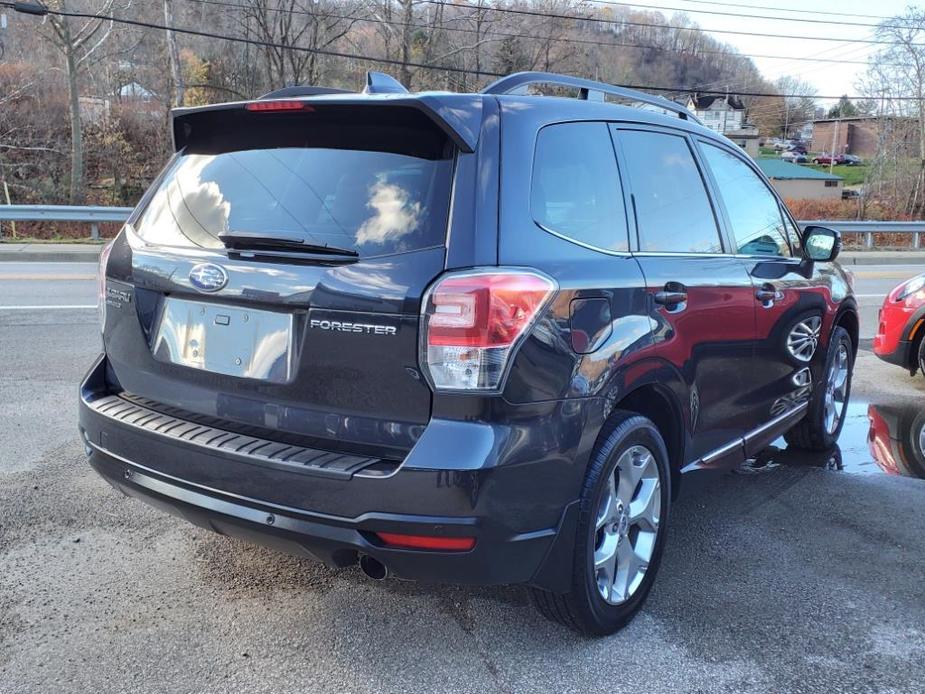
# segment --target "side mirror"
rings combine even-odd
[[[839,253],[842,245],[840,233],[836,230],[826,227],[810,225],[805,228],[803,236],[803,250],[805,259],[813,261],[828,262],[835,260]]]

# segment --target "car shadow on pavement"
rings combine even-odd
[[[626,630],[606,639],[587,639],[543,620],[531,609],[527,591],[520,587],[477,587],[430,585],[391,579],[375,583],[355,569],[332,571],[302,559],[274,560],[272,575],[262,576],[270,552],[218,539],[203,539],[198,554],[206,579],[218,590],[230,571],[254,572],[248,583],[270,589],[288,586],[299,591],[326,591],[350,596],[332,601],[349,612],[327,616],[349,632],[363,630],[374,643],[407,641],[410,630],[459,641],[459,647],[488,659],[505,682],[520,682],[525,675],[522,664],[543,655],[548,659],[593,657],[603,643],[628,648],[642,642],[669,649],[690,668],[702,659],[739,683],[758,682],[789,691],[813,681],[870,682],[903,690],[912,675],[925,681],[925,591],[920,577],[925,553],[925,481],[852,475],[810,467],[779,466],[752,473],[702,473],[688,476],[680,498],[673,508],[669,540],[659,578],[643,612]],[[495,660],[495,647],[516,655],[521,665]]]
[[[123,692],[131,681],[133,691],[292,691],[311,681],[317,691],[582,691],[611,688],[645,691],[831,691],[833,681],[844,691],[925,691],[925,513],[925,481],[884,475],[861,475],[793,465],[768,466],[750,473],[699,473],[686,476],[679,500],[673,505],[668,542],[659,577],[641,614],[624,631],[603,639],[583,638],[538,616],[523,588],[428,585],[394,580],[373,583],[355,568],[333,571],[315,563],[212,534],[118,495],[88,470],[76,445],[69,445],[33,472],[5,475],[0,504],[7,511],[0,528],[0,691],[57,691],[65,681],[72,691]]]

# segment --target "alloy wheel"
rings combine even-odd
[[[797,323],[792,329],[787,339],[787,349],[793,357],[802,362],[809,362],[813,357],[819,342],[822,320],[820,316],[813,316]]]
[[[619,458],[609,477],[596,514],[595,538],[593,558],[593,572],[599,593],[608,603],[616,605],[626,602],[641,585],[653,555],[658,537],[661,506],[661,488],[658,465],[654,456],[647,447],[636,445],[626,450]]]
[[[836,432],[844,414],[847,400],[849,369],[850,358],[847,345],[843,342],[838,345],[837,352],[827,375],[825,390],[824,409],[824,424],[827,433],[831,435]]]

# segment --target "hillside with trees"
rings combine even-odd
[[[519,70],[557,71],[620,84],[677,87],[687,90],[770,90],[750,60],[701,32],[689,18],[567,0],[492,2],[485,0],[165,0],[49,0],[49,8],[173,27],[178,31],[113,23],[104,18],[8,15],[8,27],[0,33],[0,173],[13,202],[133,205],[169,154],[168,113],[172,106],[251,98],[286,85],[311,84],[360,89],[367,69],[387,71],[412,89],[477,90],[499,75]],[[219,35],[225,38],[182,33],[180,29]],[[682,91],[663,93],[670,98],[683,98]]]

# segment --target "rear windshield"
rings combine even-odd
[[[306,243],[356,250],[361,256],[384,255],[443,245],[445,240],[453,161],[448,158],[432,159],[384,151],[314,147],[271,147],[207,153],[183,152],[172,162],[135,225],[135,230],[148,244],[223,248],[219,234],[298,236]]]

